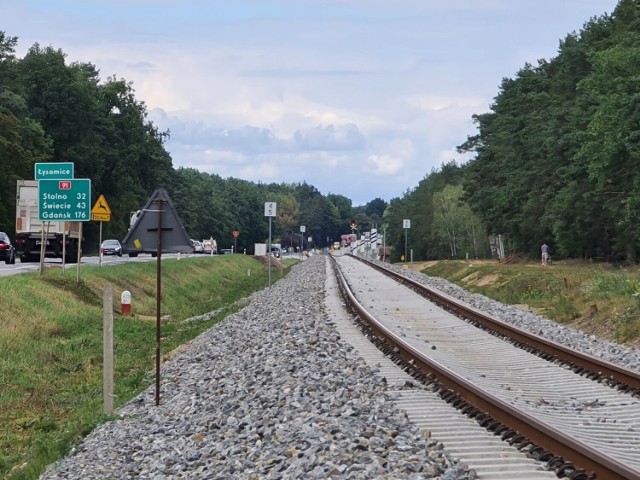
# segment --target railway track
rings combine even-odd
[[[406,284],[407,279],[391,279],[386,271],[372,268],[354,257],[334,257],[334,264],[343,295],[349,306],[366,324],[374,341],[414,378],[426,384],[461,411],[511,446],[543,462],[560,477],[576,479],[640,479],[640,402],[637,397],[638,374],[542,339],[536,344],[532,334],[515,329],[515,338],[506,343],[502,337],[512,338],[508,326],[475,309],[459,305],[452,298],[433,292],[414,292],[423,287],[418,284],[400,285],[399,280]],[[471,446],[460,444],[461,458],[476,466],[479,457],[494,455],[488,463],[504,472],[510,462],[479,446]],[[416,404],[411,411],[420,411],[420,404],[406,395],[399,403]],[[480,478],[528,478],[520,473],[502,477],[481,474]],[[426,295],[446,305],[442,308],[427,300]],[[480,322],[487,331],[498,332],[499,337],[476,327]],[[432,419],[424,422],[426,428],[436,424]],[[445,441],[445,448],[450,448],[456,441]]]
[[[626,369],[607,361],[588,355],[503,322],[479,310],[467,305],[462,304],[455,299],[441,292],[427,287],[393,271],[371,262],[367,262],[357,257],[352,257],[390,276],[443,308],[472,322],[478,326],[496,335],[501,336],[516,345],[540,356],[548,360],[564,362],[580,374],[596,380],[604,382],[621,390],[640,395],[640,373]]]

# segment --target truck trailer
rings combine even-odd
[[[42,242],[45,241],[44,256],[48,258],[62,258],[64,253],[66,263],[73,263],[77,261],[80,242],[80,222],[54,221],[39,221],[39,215],[38,180],[18,180],[16,192],[16,232],[15,241],[16,257],[19,257],[21,262],[32,262],[39,261],[42,253]]]

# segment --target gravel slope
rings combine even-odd
[[[390,403],[386,383],[359,359],[348,344],[341,340],[324,308],[325,258],[319,255],[295,267],[288,276],[252,296],[244,309],[198,337],[162,366],[161,406],[154,405],[155,386],[150,388],[119,410],[120,418],[98,427],[65,458],[47,469],[40,479],[162,479],[166,478],[223,479],[424,479],[462,480],[470,477],[434,440],[426,438]],[[640,351],[604,342],[519,309],[501,304],[481,295],[471,294],[447,281],[395,266],[389,267],[407,276],[439,289],[493,315],[554,340],[636,370],[640,368]]]
[[[324,311],[325,257],[317,256],[295,267],[289,275],[266,289],[253,295],[248,306],[200,336],[162,367],[161,406],[154,405],[155,385],[119,410],[121,418],[98,427],[64,459],[48,467],[41,479],[152,479],[175,478],[221,479],[416,479],[439,478],[451,480],[467,478],[435,441],[425,437],[388,400],[385,382],[356,356],[349,345],[343,342]]]

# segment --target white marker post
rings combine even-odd
[[[124,315],[129,315],[131,312],[131,304],[132,296],[130,291],[126,290],[121,293],[121,314]]]

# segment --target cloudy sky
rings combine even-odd
[[[0,30],[19,39],[18,56],[23,56],[34,43],[63,50],[71,61],[93,62],[104,80],[111,75],[132,82],[138,100],[146,102],[150,119],[162,130],[170,130],[171,137],[166,146],[176,167],[192,167],[205,172],[263,183],[309,183],[325,194],[344,194],[358,206],[378,197],[388,201],[414,188],[431,170],[450,160],[465,161],[454,149],[476,132],[471,115],[486,112],[504,77],[513,77],[525,63],[555,57],[561,37],[578,30],[592,17],[613,12],[617,0],[107,0],[0,0]]]

